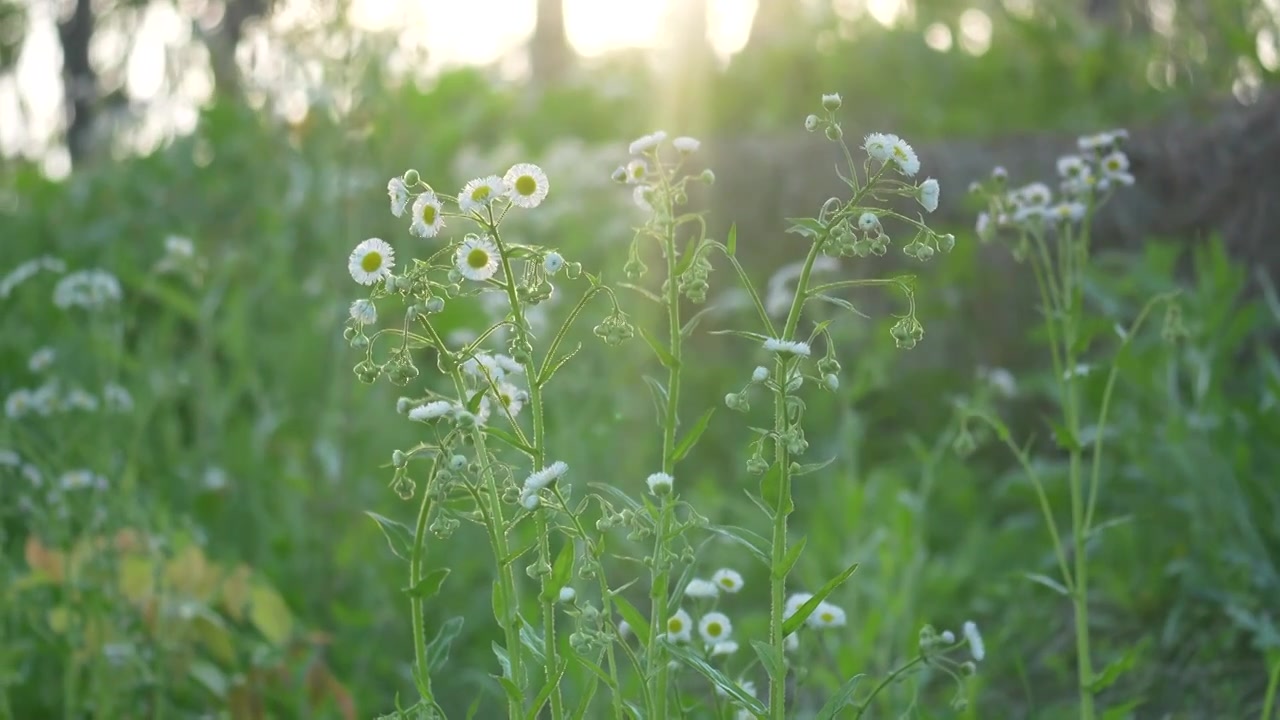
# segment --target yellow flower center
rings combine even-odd
[[[726,588],[731,589],[734,587],[734,582],[729,578],[725,578],[721,580],[721,585]]]
[[[669,618],[668,625],[668,630],[670,633],[677,634],[683,630],[683,623],[681,619],[677,617]]]
[[[425,204],[422,209],[422,221],[429,226],[435,222],[437,215],[437,210],[435,206],[430,204]]]
[[[470,251],[466,257],[466,261],[469,267],[476,269],[484,268],[488,265],[490,258],[488,252],[482,248],[475,248]]]
[[[708,636],[715,638],[720,636],[723,630],[722,626],[717,622],[712,622],[707,625],[706,631]]]
[[[824,622],[829,623],[834,620],[834,615],[829,612],[825,612],[820,615],[820,619]]]
[[[471,194],[471,200],[478,202],[483,202],[488,199],[491,192],[489,185],[481,185],[473,190]]]
[[[528,174],[519,176],[514,184],[517,193],[523,196],[532,196],[537,190],[537,182],[535,178]]]
[[[365,254],[360,263],[361,268],[366,272],[374,272],[381,268],[383,261],[381,254],[376,251],[372,251]]]

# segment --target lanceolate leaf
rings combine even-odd
[[[799,628],[825,598],[827,597],[856,571],[858,564],[854,563],[840,574],[830,580],[819,590],[791,616],[783,622],[783,635],[789,635]]]

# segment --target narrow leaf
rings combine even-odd
[[[756,715],[763,715],[768,711],[760,701],[746,692],[736,683],[684,646],[678,645],[668,645],[667,649],[670,654],[697,671],[705,677],[714,685]]]
[[[835,305],[866,319],[870,319],[870,317],[856,308],[851,302],[845,299],[820,293],[809,296],[808,300],[816,300]]]
[[[815,472],[825,468],[830,465],[835,461],[836,457],[835,456],[825,461],[817,463],[803,464],[793,463],[791,467],[791,473],[792,477],[796,477]]]
[[[730,256],[734,256],[736,252],[737,234],[736,223],[733,223],[729,231],[726,243],[727,253]]]
[[[769,338],[764,335],[748,331],[729,329],[721,330],[709,331],[709,334],[716,335],[731,335],[745,338],[755,340],[762,343]]]
[[[1146,643],[1137,643],[1132,645],[1119,657],[1107,664],[1103,670],[1095,675],[1095,677],[1089,685],[1089,689],[1094,693],[1099,693],[1112,685],[1125,673],[1133,668],[1146,647]]]
[[[1025,576],[1028,580],[1044,586],[1064,596],[1068,596],[1070,591],[1060,582],[1050,577],[1040,574],[1026,573]]]
[[[453,617],[443,623],[435,636],[427,646],[428,672],[436,672],[447,659],[451,643],[461,632],[464,622],[463,617]]]
[[[658,425],[662,427],[664,422],[666,409],[667,397],[667,391],[660,381],[646,375],[642,378],[650,389],[655,408]]]
[[[751,644],[765,669],[769,677],[783,677],[786,671],[784,662],[777,650],[765,642],[758,640],[752,640]]]
[[[807,536],[802,536],[799,540],[789,548],[783,559],[780,567],[774,570],[775,576],[781,578],[787,577],[793,567],[798,560],[807,542]]]
[[[843,684],[840,688],[817,713],[814,720],[834,720],[842,709],[847,706],[852,699],[857,686],[864,675],[859,674],[852,677]]]
[[[555,671],[548,677],[546,682],[535,699],[526,716],[526,720],[537,720],[543,707],[557,687],[565,671],[567,664],[561,661]]]
[[[638,638],[642,646],[647,645],[649,633],[649,626],[643,615],[622,595],[613,597],[613,603],[622,617],[630,626],[634,635]]]
[[[783,628],[784,636],[792,633],[800,627],[817,606],[856,571],[859,563],[854,563],[841,573],[829,581],[819,590],[791,616],[784,621]]]
[[[430,572],[411,587],[405,588],[405,591],[412,597],[425,600],[430,598],[438,593],[444,581],[450,573],[450,568],[440,568]]]
[[[679,364],[667,348],[645,328],[642,325],[639,329],[641,336],[650,347],[658,358],[661,364],[668,369],[675,369]]]
[[[535,449],[523,443],[513,434],[508,431],[488,425],[483,425],[481,428],[485,434],[500,440],[515,449],[531,457],[536,455]]]
[[[737,542],[750,551],[767,566],[770,562],[770,557],[766,549],[769,545],[769,541],[752,531],[740,527],[711,525],[706,528],[707,530]]]
[[[413,533],[406,525],[371,511],[366,511],[367,515],[373,519],[378,525],[394,554],[407,562],[411,556],[414,537]]]
[[[710,420],[715,411],[714,406],[703,413],[677,445],[673,451],[672,463],[678,462],[687,455],[707,428]]]

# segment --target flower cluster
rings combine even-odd
[[[1121,129],[1078,138],[1078,152],[1057,159],[1058,191],[1056,196],[1047,184],[1039,181],[1008,189],[1008,173],[1002,167],[994,169],[987,183],[974,182],[969,190],[986,197],[989,209],[979,214],[975,230],[982,241],[990,241],[1000,229],[1043,232],[1078,223],[1085,218],[1087,210],[1116,188],[1134,185],[1135,180],[1130,171],[1130,161],[1122,148],[1129,134]]]

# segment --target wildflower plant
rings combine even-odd
[[[603,687],[612,718],[682,716],[692,678],[714,717],[787,717],[795,690],[788,686],[800,657],[799,629],[836,633],[851,624],[846,612],[828,598],[856,569],[852,565],[812,594],[788,592],[788,577],[805,544],[791,542],[792,481],[827,464],[799,462],[807,450],[801,388],[838,389],[840,366],[825,321],[803,328],[804,309],[818,301],[852,309],[837,292],[858,287],[892,287],[904,294],[907,309],[891,330],[898,347],[910,348],[922,339],[911,277],[812,282],[812,267],[821,257],[884,255],[891,241],[885,226],[910,228],[914,238],[903,251],[922,262],[955,242],[886,204],[896,196],[933,210],[939,193],[936,181],[911,182],[920,164],[909,144],[893,135],[868,135],[863,163],[856,163],[835,118],[839,96],[828,96],[806,124],[838,143],[847,159],[850,200],[828,199],[817,218],[795,220],[791,230],[809,244],[782,327],[776,327],[737,256],[735,231],[724,242],[708,237],[704,216],[686,209],[693,185],[714,183],[713,171],[690,169],[699,141],[657,132],[637,139],[611,178],[629,190],[645,216],[632,241],[620,286],[661,308],[663,330],[637,329],[666,373],[665,381],[647,378],[659,415],[660,437],[653,440],[655,460],[647,476],[618,483],[583,482],[589,471],[566,463],[570,448],[553,447],[546,426],[547,387],[579,351],[565,347],[589,307],[605,310],[592,332],[609,347],[632,340],[637,331],[612,288],[554,248],[516,242],[504,222],[549,201],[551,183],[540,167],[524,162],[468,182],[457,195],[444,195],[411,170],[387,183],[391,213],[407,225],[408,242],[366,239],[347,258],[351,278],[370,292],[350,303],[345,338],[364,355],[353,369],[362,381],[416,386],[423,355],[434,358],[433,380],[398,401],[396,411],[423,427],[420,443],[391,452],[391,489],[419,506],[413,528],[371,512],[394,551],[407,562],[418,714],[443,717],[431,680],[461,624],[452,620],[429,634],[424,609],[448,577],[448,568],[427,570],[438,545],[466,521],[484,528],[495,569],[491,608],[504,638],[493,646],[508,717],[583,717]],[[707,313],[683,316],[684,304],[703,304],[711,290],[712,256],[725,257],[743,283],[762,324],[761,331],[720,330],[752,341],[767,359],[725,403],[733,410],[748,411],[749,392],[766,392],[772,399],[773,426],[752,430],[746,470],[762,479],[759,492],[748,492],[770,522],[771,537],[712,524],[682,498],[680,468],[713,418],[712,409],[683,424],[681,396],[684,344]],[[919,654],[868,695],[855,700],[856,677],[827,704],[827,718],[853,703],[862,713],[891,680],[926,665],[960,679],[973,668],[946,655],[965,644],[981,655],[976,630],[959,638],[950,633],[922,635]],[[731,538],[770,571],[767,596],[731,566],[697,578],[699,536]],[[443,331],[440,317],[447,305],[500,297],[502,311],[488,327],[464,340]],[[537,332],[531,319],[538,306],[549,304],[562,280],[577,296],[554,331]],[[752,597],[768,608],[768,637],[752,640],[738,636],[739,621]],[[647,283],[645,258],[662,257],[661,283]],[[644,579],[649,589],[643,610],[626,597]],[[767,678],[768,695],[759,698],[752,676],[760,668]],[[756,658],[740,659],[749,644]]]
[[[1069,598],[1073,605],[1081,719],[1096,718],[1095,695],[1116,680],[1133,661],[1132,654],[1118,658],[1106,668],[1095,673],[1089,633],[1089,543],[1103,526],[1095,516],[1101,486],[1108,414],[1120,367],[1119,361],[1151,312],[1162,303],[1166,306],[1164,336],[1171,341],[1184,334],[1176,293],[1163,293],[1149,300],[1126,329],[1120,318],[1098,317],[1086,306],[1085,282],[1091,259],[1091,225],[1096,212],[1114,193],[1135,183],[1124,147],[1128,134],[1122,129],[1078,138],[1077,151],[1057,159],[1058,187],[1056,193],[1043,181],[1012,187],[1006,170],[997,167],[986,181],[973,183],[970,191],[982,198],[987,208],[977,216],[976,233],[981,241],[1008,240],[1014,258],[1031,266],[1038,286],[1043,320],[1052,360],[1053,386],[1062,416],[1052,427],[1054,439],[1067,456],[1067,481],[1070,509],[1069,535],[1065,539],[1046,490],[1042,470],[1001,420],[977,404],[963,410],[956,448],[966,453],[976,445],[970,426],[974,420],[990,428],[1014,454],[1032,484],[1052,542],[1061,581],[1037,574],[1030,578]],[[1095,364],[1110,364],[1094,423],[1086,425],[1085,383]],[[1098,339],[1097,327],[1113,327],[1120,343],[1109,360],[1090,351]]]

